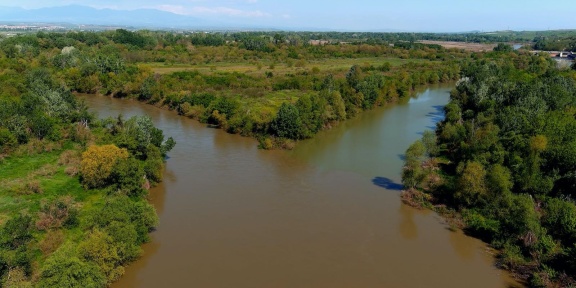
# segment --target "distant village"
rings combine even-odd
[[[67,27],[55,25],[0,25],[0,31],[54,31],[65,30],[66,28]]]

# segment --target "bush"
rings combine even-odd
[[[27,195],[34,194],[41,194],[44,192],[43,191],[38,180],[31,180],[26,183],[23,191],[22,192],[22,193]]]
[[[40,275],[40,279],[38,283],[38,287],[43,288],[61,287],[78,288],[94,288],[105,287],[107,282],[105,277],[97,265],[80,260],[77,256],[63,255],[61,252],[48,258],[41,271]]]
[[[10,249],[15,249],[27,243],[32,237],[31,230],[32,224],[32,220],[30,216],[23,215],[19,215],[7,221],[0,231],[0,247],[4,247]]]
[[[468,211],[463,215],[466,226],[466,231],[475,236],[488,242],[491,242],[494,237],[498,235],[500,227],[499,221],[492,219],[487,218],[480,214],[476,212],[472,211]]]
[[[122,223],[131,223],[134,227],[137,233],[137,244],[141,244],[146,242],[150,239],[148,234],[158,223],[158,218],[154,209],[151,205],[144,201],[140,200],[137,201],[133,200],[127,196],[121,195],[108,199],[107,202],[101,207],[96,207],[87,218],[85,225],[87,229],[98,227],[104,229],[115,221]]]
[[[44,255],[48,255],[52,253],[57,250],[64,241],[65,237],[63,232],[61,231],[63,230],[52,230],[47,233],[43,240],[39,243],[39,247],[43,254]]]
[[[209,107],[206,112],[211,114],[215,111],[217,110],[220,114],[225,114],[223,115],[227,118],[225,119],[230,119],[234,114],[241,104],[236,100],[229,97],[219,97],[212,101]]]
[[[6,152],[13,148],[17,146],[18,142],[17,138],[7,129],[5,128],[1,128],[0,131],[0,145],[1,149],[0,152]]]
[[[551,234],[559,238],[566,244],[573,243],[576,239],[576,205],[570,202],[555,198],[551,198],[547,203],[546,208],[546,212],[543,218],[543,224],[547,227]]]
[[[138,244],[138,235],[136,230],[134,226],[130,223],[124,223],[116,221],[112,221],[109,225],[105,227],[105,232],[114,240],[114,244],[117,248],[118,254],[123,264],[134,260],[142,254],[142,250]]]
[[[105,186],[114,166],[119,162],[117,161],[128,158],[128,151],[125,149],[121,149],[114,145],[108,145],[98,146],[92,145],[82,155],[81,167],[80,169],[82,176],[83,183],[87,186],[93,188]]]
[[[146,178],[155,183],[158,183],[162,181],[164,162],[163,158],[162,153],[156,146],[150,145],[147,150],[147,158],[145,162],[143,167]]]
[[[114,244],[113,238],[106,233],[98,229],[96,229],[90,232],[86,240],[79,244],[78,248],[83,259],[89,262],[95,263],[99,268],[99,270],[108,278],[108,284],[118,279],[124,272],[124,268],[121,264],[122,260],[119,254],[118,248]]]
[[[518,269],[522,267],[527,264],[527,262],[522,254],[520,247],[512,244],[506,243],[499,256],[499,264],[505,268],[513,271]]]
[[[36,222],[36,228],[39,230],[46,230],[50,229],[59,228],[63,226],[71,226],[76,225],[78,221],[77,216],[78,213],[73,200],[69,196],[64,198],[58,199],[53,202],[49,204],[43,204],[39,213],[39,218]]]
[[[114,167],[110,177],[110,182],[116,184],[118,190],[122,193],[126,195],[139,197],[144,196],[147,192],[143,189],[144,181],[144,177],[145,173],[143,168],[139,161],[132,157],[131,158],[125,159],[120,160]]]

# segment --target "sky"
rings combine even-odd
[[[422,32],[452,32],[512,30],[540,30],[576,28],[576,11],[573,0],[540,1],[528,0],[400,0],[393,1],[381,0],[214,0],[30,0],[0,0],[0,6],[13,6],[30,9],[74,4],[100,8],[131,10],[143,8],[157,9],[200,18],[260,27],[301,29],[312,28],[345,31],[399,31]]]

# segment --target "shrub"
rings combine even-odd
[[[105,185],[114,167],[120,159],[127,159],[129,155],[127,150],[119,148],[114,145],[108,145],[98,146],[92,145],[82,155],[81,165],[80,169],[82,176],[83,183],[90,188],[101,187]]]
[[[61,231],[63,230],[53,230],[48,232],[44,238],[39,244],[40,250],[42,251],[43,255],[48,255],[52,253],[57,250],[64,241],[65,237],[63,232]]]
[[[76,256],[67,255],[63,255],[63,253],[59,253],[48,258],[40,273],[40,279],[38,283],[38,287],[43,288],[59,287],[82,288],[91,288],[104,287],[107,283],[106,278],[97,266],[97,265],[81,260]]]
[[[144,182],[144,177],[145,173],[139,161],[132,157],[127,159],[118,161],[117,165],[114,167],[110,177],[112,182],[115,184],[120,192],[126,195],[133,196],[142,196],[146,194],[146,192],[143,188]]]
[[[500,227],[499,221],[487,218],[480,214],[473,211],[469,211],[463,215],[466,226],[467,224],[466,231],[479,238],[487,240],[487,242],[490,242],[492,238],[498,234]]]
[[[15,249],[27,243],[32,238],[31,229],[32,220],[30,216],[23,215],[19,215],[7,221],[3,228],[0,231],[0,247],[4,247],[10,249]]]
[[[11,149],[17,146],[18,142],[17,138],[7,129],[3,128],[1,129],[0,130],[0,145],[1,149],[0,152],[6,152]]]
[[[62,226],[67,225],[73,225],[77,223],[77,210],[74,201],[69,197],[63,197],[65,198],[58,199],[53,202],[49,204],[44,203],[41,208],[41,210],[39,213],[39,218],[36,222],[36,228],[39,230],[44,230],[62,227]]]
[[[93,210],[87,218],[85,224],[88,229],[95,227],[104,228],[110,225],[115,221],[123,223],[131,223],[134,227],[138,235],[137,243],[141,244],[146,242],[150,239],[148,234],[158,223],[158,218],[154,209],[151,205],[144,201],[137,201],[133,200],[127,196],[120,195],[108,199],[106,203],[101,207],[98,207]]]
[[[74,150],[65,150],[60,156],[58,162],[59,165],[64,165],[79,164],[81,159],[79,154]]]
[[[43,191],[40,185],[39,181],[35,180],[31,180],[25,184],[25,190],[22,192],[25,194],[39,194],[43,193]]]
[[[86,240],[80,244],[78,248],[83,259],[90,262],[97,264],[100,270],[107,278],[109,283],[110,283],[118,279],[124,272],[124,267],[120,265],[121,259],[118,252],[118,248],[114,244],[113,238],[105,232],[98,229],[96,229],[90,232]]]
[[[124,223],[116,221],[112,221],[109,225],[105,227],[105,232],[114,240],[114,245],[118,247],[117,251],[122,263],[126,263],[130,261],[134,260],[142,254],[142,250],[138,244],[138,235],[136,230],[134,226],[130,223]]]
[[[523,256],[520,247],[512,244],[506,243],[499,256],[499,264],[503,267],[510,270],[514,271],[514,270],[518,269],[527,264],[527,262]]]

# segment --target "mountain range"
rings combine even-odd
[[[77,5],[70,5],[68,6],[63,6],[34,9],[27,9],[12,7],[0,7],[0,21],[4,22],[31,23],[59,23],[114,26],[130,26],[146,28],[186,28],[190,29],[199,28],[206,28],[229,27],[234,23],[220,23],[213,21],[152,9],[123,10],[103,9],[97,9],[85,6]]]
[[[258,24],[247,19],[233,19],[229,17],[213,18],[201,18],[173,13],[155,9],[118,10],[112,9],[100,9],[79,5],[67,5],[34,9],[0,6],[0,24],[23,24],[27,23],[42,24],[57,24],[61,26],[80,25],[144,28],[153,29],[178,29],[201,30],[261,30],[272,31],[276,30],[323,31],[334,31],[334,29],[306,26],[297,24],[289,27],[283,26],[274,26]],[[373,29],[369,32],[402,32],[402,30],[392,29]],[[338,31],[353,31],[351,30],[341,29]]]

